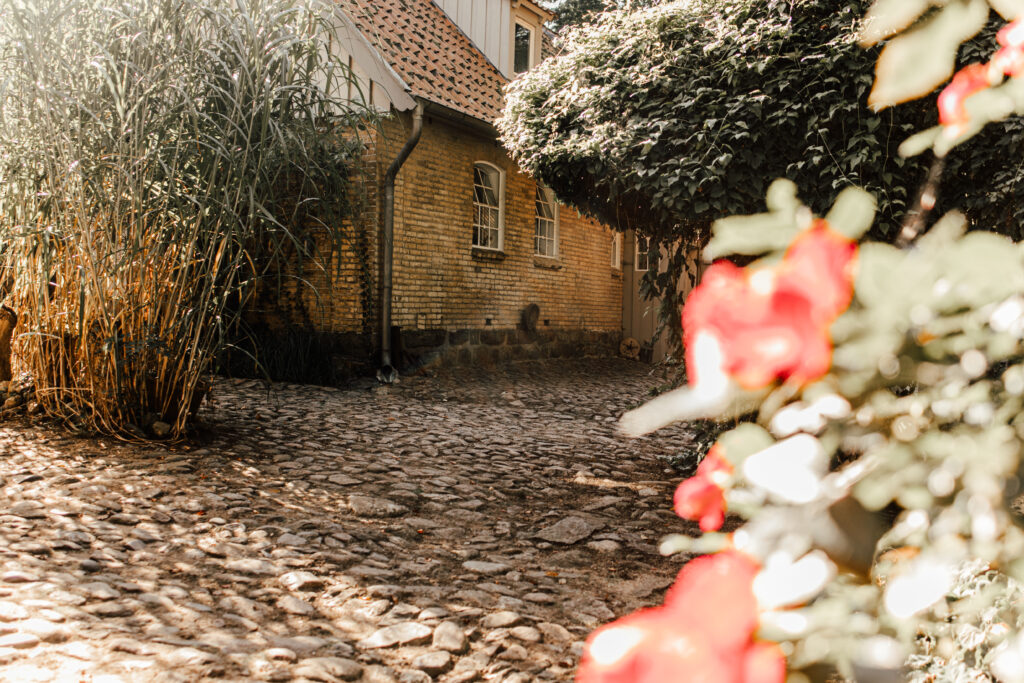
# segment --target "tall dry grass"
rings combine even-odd
[[[360,137],[371,116],[347,98],[352,80],[345,62],[327,47],[336,19],[329,2],[303,0],[0,0],[0,284],[5,302],[20,314],[14,349],[18,363],[34,377],[40,402],[49,412],[81,426],[122,435],[138,435],[159,421],[172,425],[171,436],[182,435],[200,401],[213,363],[236,332],[241,312],[258,281],[281,276],[283,262],[309,257],[310,231],[325,231],[337,245],[349,201]]]

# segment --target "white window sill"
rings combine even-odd
[[[500,261],[505,259],[507,255],[503,250],[487,248],[476,246],[471,247],[471,256],[473,259],[489,261]]]
[[[560,260],[556,257],[549,257],[534,254],[533,259],[533,263],[534,267],[552,270],[561,270],[564,266]]]

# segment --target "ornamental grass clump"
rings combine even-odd
[[[705,255],[714,262],[682,312],[690,383],[624,415],[620,427],[627,435],[642,435],[676,420],[736,415],[753,417],[722,436],[692,477],[680,484],[673,500],[677,514],[700,525],[702,537],[672,536],[662,542],[662,552],[710,553],[685,565],[661,607],[631,615],[598,630],[588,640],[579,672],[579,683],[631,683],[682,680],[705,683],[891,683],[1024,683],[1024,251],[1022,244],[972,225],[956,211],[930,219],[945,156],[993,122],[1024,113],[1024,5],[1002,0],[953,0],[935,4],[877,0],[860,30],[862,43],[885,40],[870,101],[878,109],[931,93],[949,79],[937,97],[938,125],[903,141],[902,154],[930,153],[933,169],[895,245],[863,239],[875,219],[875,200],[865,191],[848,187],[822,219],[799,201],[794,183],[778,179],[768,189],[766,214],[717,220]],[[1005,22],[986,61],[954,70],[958,49],[990,20],[990,5]],[[729,513],[746,520],[729,533],[721,532]],[[724,257],[740,257],[750,264],[740,269]]]
[[[205,378],[239,327],[245,303],[260,280],[279,286],[284,264],[311,257],[314,244],[336,245],[343,237],[339,229],[350,206],[360,133],[369,121],[346,63],[329,45],[339,19],[330,4],[311,0],[56,0],[40,3],[0,0],[0,292],[20,317],[14,349],[18,365],[34,377],[38,401],[51,413],[86,429],[139,437],[160,422],[159,432],[182,435],[206,388]]]

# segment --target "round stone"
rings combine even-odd
[[[265,654],[268,659],[283,661],[295,661],[297,657],[296,653],[292,650],[287,648],[277,647],[275,648],[271,648],[265,651]]]
[[[435,676],[445,672],[452,666],[452,658],[450,652],[443,650],[438,650],[425,653],[418,656],[414,659],[412,663],[415,668],[419,669],[432,676]]]
[[[456,622],[446,621],[438,625],[434,632],[432,645],[435,650],[440,649],[458,654],[464,652],[467,648],[468,642],[464,631]]]

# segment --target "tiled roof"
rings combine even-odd
[[[507,80],[437,4],[429,0],[337,0],[368,41],[380,51],[382,57],[412,90],[412,94],[491,123],[499,117],[504,104],[502,89]]]
[[[557,35],[552,31],[545,27],[542,32],[541,62],[552,56],[557,56],[561,51],[561,47],[556,44]]]

